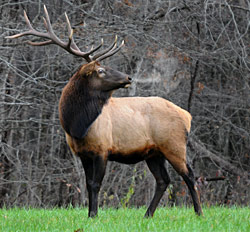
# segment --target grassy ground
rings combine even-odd
[[[206,232],[211,231],[230,231],[234,232],[243,231],[250,232],[250,208],[230,208],[212,207],[212,208],[203,208],[204,214],[203,218],[195,215],[193,209],[181,208],[158,208],[153,218],[149,219],[144,219],[145,208],[139,209],[109,209],[99,210],[99,217],[92,219],[87,219],[87,209],[74,208],[66,209],[53,209],[49,210],[41,209],[21,209],[17,208],[11,209],[0,209],[0,232],[10,232],[23,231],[27,232],[46,231],[60,232],[67,231],[73,232],[74,231],[80,232],[81,231],[103,231],[107,232],[112,231],[120,232],[127,231],[158,231],[183,231],[187,232],[202,231]]]

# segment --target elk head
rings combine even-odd
[[[91,90],[94,91],[108,92],[120,88],[125,88],[129,86],[131,82],[131,78],[127,75],[125,74],[105,66],[101,66],[99,62],[95,61],[90,62],[90,63],[83,65],[75,76],[74,78],[89,85]]]

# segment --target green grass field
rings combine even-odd
[[[243,231],[250,232],[250,208],[239,208],[235,207],[231,208],[217,207],[203,208],[204,213],[204,217],[197,217],[192,208],[180,208],[176,207],[172,208],[158,208],[153,218],[145,219],[143,217],[146,210],[145,208],[137,209],[99,209],[99,217],[92,219],[87,219],[87,209],[76,208],[62,209],[21,209],[17,208],[11,209],[0,209],[0,232],[10,232],[23,231],[27,232],[46,231],[60,232],[67,231],[96,231],[103,231],[107,232],[112,231],[120,232],[125,231],[183,231],[187,232],[202,231],[206,232],[211,231],[230,231],[234,232]]]

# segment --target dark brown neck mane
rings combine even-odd
[[[97,90],[93,89],[87,78],[85,78],[77,74],[75,74],[70,80],[64,89],[60,100],[59,107],[60,120],[63,127],[66,132],[72,137],[76,139],[81,139],[87,134],[88,130],[92,124],[97,118],[101,114],[103,106],[107,102],[110,97],[110,93]]]

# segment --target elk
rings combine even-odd
[[[61,125],[65,132],[67,142],[73,154],[80,158],[85,172],[89,203],[88,217],[93,217],[97,215],[98,209],[98,196],[108,160],[128,164],[133,164],[144,160],[156,181],[155,193],[144,217],[152,217],[160,200],[170,182],[168,173],[164,164],[166,159],[184,180],[190,191],[196,215],[201,215],[202,211],[200,203],[200,198],[193,172],[186,159],[186,147],[191,125],[191,116],[188,112],[169,101],[159,97],[130,97],[116,98],[111,96],[114,90],[127,87],[133,80],[127,75],[100,64],[101,61],[117,53],[123,45],[123,41],[117,48],[117,37],[112,45],[97,54],[93,55],[103,44],[103,39],[101,44],[87,52],[81,51],[73,40],[73,31],[66,13],[65,14],[69,36],[67,42],[62,41],[54,33],[46,7],[44,6],[45,17],[44,22],[47,32],[38,32],[32,26],[24,10],[24,18],[30,30],[11,36],[6,37],[11,39],[29,35],[48,39],[42,42],[28,42],[32,45],[37,46],[56,44],[72,54],[83,58],[88,62],[82,65],[76,73],[69,80],[62,92],[59,104],[59,116]]]

